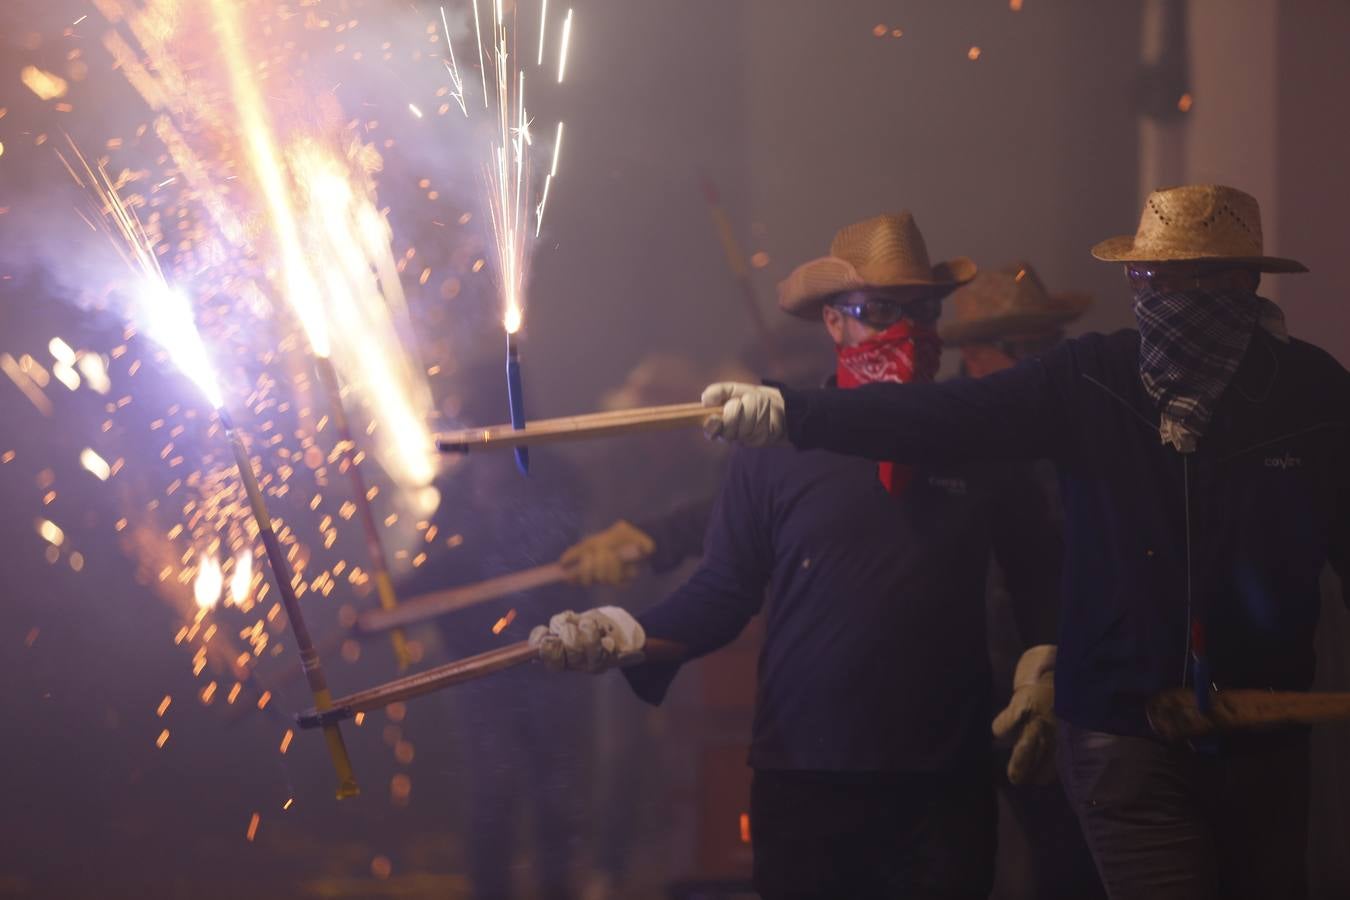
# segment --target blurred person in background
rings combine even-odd
[[[465,798],[465,848],[474,897],[486,900],[518,896],[516,868],[524,865],[537,897],[564,900],[577,896],[572,887],[575,865],[587,852],[582,811],[575,802],[577,792],[590,790],[595,686],[548,678],[535,667],[522,667],[457,686],[447,695],[463,768],[453,788]],[[442,501],[429,522],[428,560],[398,584],[400,598],[511,573],[550,562],[578,537],[585,498],[579,474],[557,454],[535,454],[529,478],[521,476],[510,453],[474,455],[437,479]],[[528,624],[570,605],[570,587],[555,584],[444,615],[436,623],[447,658],[456,659],[491,650],[528,637]],[[468,423],[493,422],[506,416],[505,376],[500,364],[471,367],[458,382],[462,390],[448,417]]]
[[[955,291],[948,305],[954,315],[938,326],[944,346],[959,351],[962,375],[979,378],[1007,369],[1025,359],[1038,357],[1063,341],[1065,327],[1079,318],[1092,303],[1089,295],[1073,292],[1049,292],[1031,265],[1022,260],[995,270],[981,270],[972,282]],[[1003,752],[998,775],[1001,806],[999,860],[993,897],[1002,899],[1083,900],[1105,895],[1075,818],[1058,782],[1014,785],[1011,780],[1011,755]],[[991,561],[988,589],[989,652],[997,697],[1020,695],[995,721],[995,737],[1007,738],[1038,705],[1048,711],[1053,694],[1045,668],[1050,659],[1049,647],[1022,648],[1017,638],[1016,619],[1003,574],[996,561]],[[1042,459],[1032,464],[1036,479],[1045,494],[1055,532],[1062,534],[1063,516],[1054,467]],[[1050,728],[1054,721],[1046,714],[1038,727]]]

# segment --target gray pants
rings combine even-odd
[[[1077,815],[1102,880],[1112,900],[1230,900],[1248,898],[1303,900],[1308,894],[1305,865],[1309,795],[1308,735],[1304,730],[1253,734],[1208,753],[1145,738],[1121,736],[1083,730],[1060,720],[1058,762],[1062,783]]]

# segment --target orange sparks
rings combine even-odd
[[[1190,111],[1193,105],[1193,99],[1191,94],[1188,92],[1182,94],[1179,98],[1177,104],[1178,110],[1184,113]]]
[[[246,832],[246,841],[253,842],[255,838],[260,821],[260,813],[254,812],[251,816]]]
[[[257,708],[261,710],[265,709],[271,699],[271,695],[270,691],[264,690],[257,702]]]
[[[156,740],[156,747],[162,749],[169,739],[170,733],[169,729],[166,728],[159,734]]]
[[[967,56],[969,60],[974,61],[978,60],[981,55],[981,49],[977,46],[971,46],[967,52]]]
[[[492,626],[492,631],[494,635],[500,635],[514,620],[517,614],[516,609],[512,608]]]
[[[166,694],[157,707],[156,712],[157,717],[163,717],[172,704],[172,699],[171,695]]]
[[[281,740],[279,748],[279,752],[283,755],[287,753],[294,736],[293,730],[288,729]]]
[[[20,76],[22,83],[43,101],[55,99],[65,96],[68,90],[68,85],[65,80],[56,75],[31,65],[24,67],[21,71]]]

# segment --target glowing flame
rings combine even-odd
[[[197,385],[213,407],[223,407],[223,398],[195,323],[191,305],[186,297],[168,285],[150,240],[134,210],[123,200],[115,184],[101,164],[96,172],[73,141],[67,139],[78,168],[61,155],[67,169],[78,184],[90,191],[99,204],[99,218],[113,240],[114,247],[139,280],[136,313],[146,331],[168,354],[178,369]]]
[[[194,320],[192,308],[186,296],[164,283],[148,286],[143,308],[147,334],[165,350],[176,367],[195,384],[212,406],[218,409],[224,406],[222,393],[206,352],[205,346]]]
[[[297,206],[309,256],[329,260],[322,273],[324,305],[335,339],[332,356],[344,379],[377,415],[381,427],[374,432],[378,455],[387,472],[402,486],[412,489],[425,487],[435,476],[435,461],[428,449],[434,445],[427,423],[433,404],[422,368],[402,341],[392,311],[407,309],[390,244],[392,234],[367,188],[354,177],[349,164],[328,147],[313,139],[300,139],[286,156],[297,185]]]
[[[111,469],[108,463],[95,451],[91,448],[86,447],[80,454],[80,462],[83,467],[101,481],[106,481],[111,475]]]
[[[276,147],[252,66],[248,58],[236,14],[236,0],[212,0],[221,45],[229,70],[234,102],[247,144],[250,162],[264,194],[278,251],[281,256],[285,296],[305,331],[313,352],[324,358],[332,352],[316,278],[305,256],[280,157]]]
[[[209,609],[214,607],[220,598],[223,587],[223,578],[221,565],[217,557],[213,555],[202,558],[193,586],[194,598],[197,606],[202,609]]]
[[[246,549],[236,557],[234,570],[232,574],[229,587],[231,602],[237,605],[243,605],[249,596],[251,587],[253,570],[253,556],[251,551]]]

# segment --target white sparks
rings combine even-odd
[[[486,83],[486,71],[483,53],[483,48],[479,15],[478,11],[477,0],[473,0],[473,8],[476,40],[480,63],[480,72],[483,89],[484,105],[485,110],[489,108],[488,94]]]
[[[76,360],[76,356],[75,352],[64,340],[59,337],[53,337],[49,343],[49,350],[54,359],[68,365],[73,365]]]
[[[540,20],[538,54],[537,65],[542,67],[545,44],[545,38],[547,31],[547,18],[548,0],[542,0]]]
[[[563,83],[570,44],[570,39],[573,11],[569,8],[564,21],[561,43],[561,49],[559,61],[558,78],[557,80],[559,84]]]
[[[249,595],[251,588],[253,569],[252,565],[253,557],[251,550],[245,549],[236,557],[234,570],[232,574],[229,586],[229,600],[236,605],[243,605]]]
[[[424,117],[422,112],[419,107],[412,103],[409,103],[409,109],[413,116],[418,119],[422,119]]]
[[[80,454],[80,460],[81,466],[101,481],[107,481],[111,474],[111,467],[98,453],[91,448],[86,447]]]
[[[220,562],[216,556],[212,555],[203,558],[200,564],[193,584],[194,599],[199,609],[209,609],[214,607],[220,599],[223,586],[223,577]]]
[[[459,72],[453,49],[453,44],[444,5],[440,9],[447,46],[449,60],[445,63],[450,76],[452,87],[451,97],[455,100],[464,115],[469,116],[463,94],[463,82]]]
[[[37,522],[37,529],[40,536],[49,543],[58,547],[64,543],[65,536],[63,530],[52,521],[40,518]]]
[[[549,176],[553,177],[557,175],[560,150],[562,143],[564,124],[561,120],[557,127]]]

